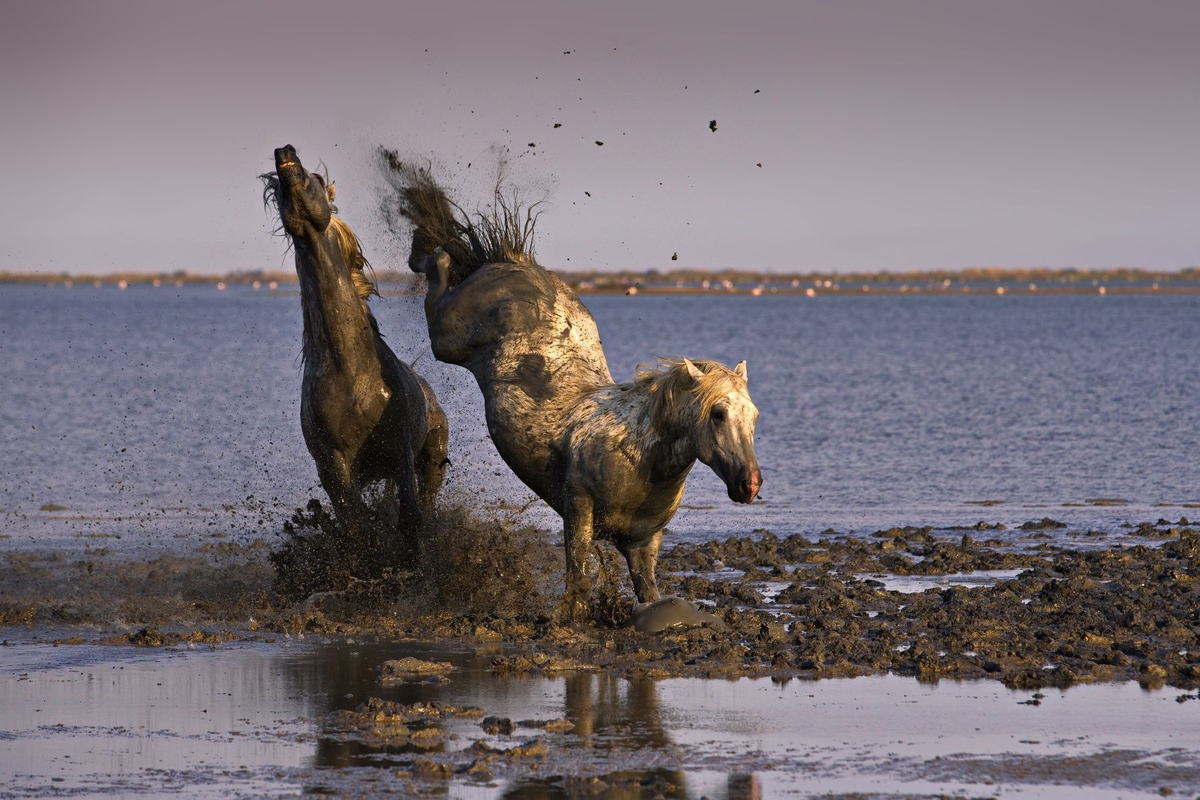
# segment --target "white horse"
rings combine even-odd
[[[750,504],[763,482],[754,449],[754,430],[759,414],[749,395],[745,361],[731,369],[714,361],[662,360],[656,368],[640,367],[632,382],[616,384],[611,377],[593,318],[569,286],[535,262],[529,242],[533,217],[518,225],[519,215],[497,195],[500,213],[475,224],[459,220],[443,192],[423,170],[409,169],[394,159],[402,214],[416,225],[410,267],[428,278],[425,310],[435,358],[471,370],[483,393],[487,426],[499,453],[516,475],[563,518],[566,549],[566,615],[577,622],[589,617],[590,576],[586,567],[594,537],[611,541],[626,558],[640,609],[660,598],[654,573],[664,528],[678,509],[688,474],[697,460],[711,467],[724,482],[732,501]]]

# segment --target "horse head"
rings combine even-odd
[[[302,165],[293,146],[289,144],[274,151],[276,171],[259,176],[264,184],[264,204],[273,203],[279,214],[282,230],[294,240],[306,241],[311,245],[323,237],[334,245],[329,248],[330,264],[335,270],[347,270],[356,294],[363,301],[377,292],[373,280],[367,275],[370,265],[363,253],[361,243],[349,225],[338,217],[334,201],[337,193],[336,184],[320,173],[311,173]]]
[[[651,400],[649,410],[655,429],[673,432],[671,436],[687,439],[697,459],[711,468],[724,481],[731,501],[750,504],[757,495],[763,479],[754,450],[755,427],[759,414],[748,393],[746,364],[743,360],[733,370],[715,361],[694,361],[684,358],[679,361],[661,359],[662,369],[641,368],[636,380],[650,391]]]
[[[756,498],[762,483],[762,474],[757,461],[754,446],[755,427],[759,413],[748,392],[746,361],[740,361],[732,371],[718,362],[694,362],[684,357],[682,363],[697,390],[700,412],[694,432],[697,458],[712,469],[726,484],[728,496],[735,502],[749,504]]]
[[[302,165],[293,146],[289,144],[274,151],[276,173],[263,176],[268,197],[273,197],[278,208],[283,229],[292,238],[324,234],[330,225],[336,210],[332,203],[336,196],[336,183],[328,183],[325,177],[317,173],[311,173]]]

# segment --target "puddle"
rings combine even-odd
[[[1065,692],[1046,690],[1040,706],[1021,705],[1030,694],[1009,691],[997,682],[924,684],[893,676],[824,681],[654,679],[579,672],[554,676],[501,676],[486,669],[498,648],[476,652],[404,643],[368,644],[310,640],[153,650],[120,647],[25,644],[0,648],[0,796],[102,796],[175,793],[201,797],[262,796],[311,792],[353,796],[392,793],[481,798],[654,797],[742,799],[854,792],[915,797],[965,793],[1027,797],[1152,797],[1164,786],[1179,794],[1200,790],[1200,701],[1176,703],[1177,691],[1147,692],[1132,684],[1081,686]],[[355,708],[371,697],[407,704],[433,701],[480,707],[484,713],[515,721],[567,718],[575,728],[564,734],[517,726],[511,735],[485,733],[478,718],[439,719],[446,736],[431,747],[371,745],[330,729],[328,714]],[[379,686],[376,671],[384,660],[408,655],[454,663],[449,682]],[[502,751],[537,737],[549,747],[540,758],[498,760],[482,782],[465,771],[482,746]],[[427,781],[411,775],[421,757],[448,765],[449,777]]]
[[[906,594],[922,592],[931,589],[944,589],[952,586],[975,587],[993,586],[1001,581],[1015,578],[1026,569],[1004,569],[1002,570],[980,570],[969,573],[958,573],[938,575],[913,575],[903,576],[899,575],[866,573],[854,575],[859,580],[870,580],[882,583],[885,590],[898,592]]]

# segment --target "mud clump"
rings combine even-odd
[[[454,666],[447,662],[433,662],[421,660],[413,657],[407,657],[402,659],[387,661],[380,666],[380,682],[385,685],[404,682],[418,676],[444,675],[454,670]]]
[[[1019,526],[1019,530],[1032,531],[1039,531],[1055,529],[1062,529],[1068,527],[1066,523],[1061,522],[1048,517],[1045,517],[1038,521],[1029,521],[1024,523]]]
[[[420,748],[436,747],[444,742],[446,735],[440,724],[447,718],[478,718],[484,714],[483,710],[475,707],[436,703],[422,703],[404,704],[372,697],[352,710],[339,710],[326,715],[323,728],[340,740],[357,740],[374,747],[411,744]]]

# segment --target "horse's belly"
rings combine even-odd
[[[554,425],[529,397],[518,390],[480,387],[484,389],[486,419],[490,436],[499,454],[516,476],[554,509],[561,513],[561,470],[555,447],[560,438],[555,433]]]
[[[619,543],[640,541],[660,530],[672,519],[678,508],[683,492],[671,490],[642,497],[642,502],[636,504],[619,502],[615,503],[610,502],[602,507],[595,521],[598,532],[604,537]]]

